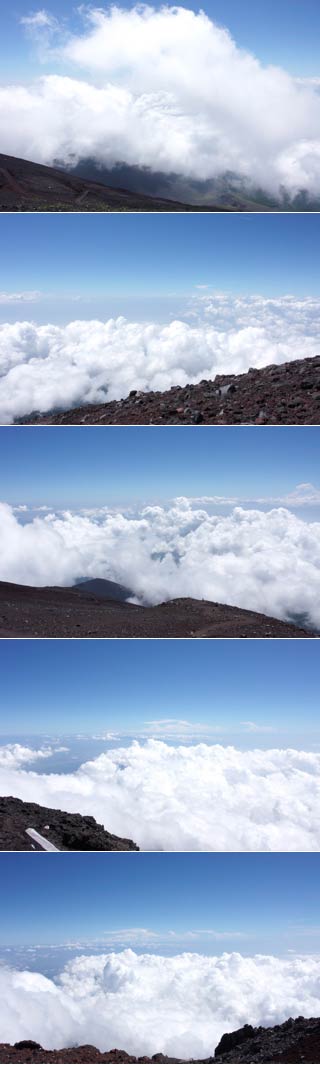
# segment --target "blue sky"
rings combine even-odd
[[[298,484],[310,482],[318,485],[320,430],[316,427],[288,428],[230,427],[170,427],[107,427],[103,428],[59,427],[1,427],[0,432],[0,498],[8,503],[74,507],[114,504],[126,506],[132,502],[166,500],[176,496],[216,495],[258,498],[290,491]]]
[[[259,0],[259,5],[252,0],[246,0],[240,5],[238,0],[207,0],[202,4],[187,1],[184,6],[197,12],[201,7],[215,21],[228,28],[240,46],[253,52],[264,62],[283,65],[294,74],[319,74],[319,55],[318,42],[320,27],[320,13],[318,0],[279,0],[276,6],[276,15],[270,0]],[[67,19],[68,28],[79,30],[80,21],[73,0],[52,0],[46,4],[26,4],[26,0],[15,0],[14,5],[4,6],[1,16],[2,59],[3,78],[7,80],[17,72],[27,78],[32,77],[35,67],[35,56],[30,42],[26,41],[19,19],[26,14],[44,8],[56,17]],[[121,6],[128,9],[133,5],[126,0],[122,0]],[[161,7],[157,1],[153,6]],[[107,6],[97,3],[96,7]]]
[[[231,726],[231,733],[213,738],[211,742],[239,742],[243,746],[282,746],[288,735],[290,743],[306,744],[319,736],[318,693],[319,671],[319,648],[316,641],[301,641],[298,646],[289,641],[235,641],[220,641],[218,646],[205,641],[129,641],[96,641],[30,640],[0,642],[0,669],[2,681],[2,709],[0,719],[0,734],[58,734],[115,730],[134,732],[143,728],[145,722],[169,718],[181,719],[196,724]],[[242,735],[240,722],[253,721],[259,726],[273,726],[273,735],[256,732]]]
[[[261,948],[279,953],[291,946],[315,951],[320,943],[320,934],[316,929],[319,917],[319,856],[315,854],[259,855],[217,855],[159,854],[60,855],[58,860],[49,855],[14,855],[0,855],[0,940],[1,944],[62,943],[73,939],[102,940],[104,933],[119,929],[147,928],[164,933],[170,929],[182,934],[182,938],[172,952],[179,952],[183,947],[183,933],[195,929],[211,929],[219,932],[244,933],[243,941],[231,935],[224,941],[204,936],[200,942],[209,953],[220,953],[225,949],[238,949],[249,953]],[[191,945],[185,940],[186,949],[199,949]],[[151,946],[151,950],[162,950],[160,945]]]
[[[183,315],[192,297],[207,293],[196,286],[208,286],[208,293],[214,290],[240,294],[318,296],[320,291],[319,254],[320,218],[316,215],[129,215],[49,215],[25,214],[20,217],[9,215],[0,217],[0,241],[6,248],[5,262],[0,267],[0,292],[13,293],[35,292],[41,294],[30,303],[0,301],[1,321],[27,320],[64,322],[78,318],[115,316],[119,314],[155,319]]]

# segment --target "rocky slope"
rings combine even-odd
[[[31,161],[0,154],[0,211],[78,211],[93,212],[117,211],[194,212],[197,208],[174,200],[150,196],[120,188],[111,187],[98,180],[90,180],[72,175],[67,171],[35,163]],[[210,206],[205,209],[211,211],[223,211],[228,208]]]
[[[91,638],[164,638],[168,637],[219,638],[307,638],[318,635],[290,622],[281,621],[253,611],[206,601],[188,598],[179,598],[154,606],[139,606],[132,603],[103,599],[92,594],[81,592],[81,585],[74,588],[32,587],[4,582],[0,582],[0,637]]]
[[[250,1025],[246,1025],[237,1031],[223,1036],[215,1052],[214,1062],[226,1063],[254,1063],[259,1062],[264,1063],[320,1063],[320,1019],[305,1019],[299,1016],[295,1021],[291,1018],[283,1024],[266,1028],[262,1027],[254,1028]]]
[[[237,1031],[223,1036],[213,1056],[198,1061],[199,1065],[213,1065],[219,1063],[260,1063],[279,1063],[291,1063],[320,1064],[320,1020],[300,1017],[295,1020],[290,1019],[281,1025],[269,1028],[245,1026]],[[81,1063],[119,1063],[167,1063],[184,1062],[194,1063],[196,1059],[179,1059],[165,1056],[160,1053],[150,1057],[137,1057],[129,1055],[124,1051],[115,1049],[101,1054],[95,1047],[90,1045],[51,1051],[43,1050],[38,1043],[27,1040],[11,1046],[7,1044],[0,1044],[0,1062],[32,1063],[36,1065],[47,1062],[76,1064]]]
[[[59,850],[68,851],[74,850],[83,851],[135,851],[140,850],[131,839],[123,839],[110,833],[97,823],[93,817],[66,813],[62,811],[45,807],[34,803],[26,802],[12,796],[0,798],[0,851],[28,851],[32,850],[41,851],[45,849],[33,838],[27,833],[28,828],[34,830],[55,847]]]
[[[22,421],[43,424],[196,424],[320,424],[320,356],[278,365],[273,364],[262,369],[252,369],[241,375],[217,375],[214,380],[203,380],[200,384],[182,387],[176,386],[165,392],[142,392],[132,391],[126,399],[95,405],[84,405],[64,412],[31,417]]]

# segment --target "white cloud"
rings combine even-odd
[[[0,748],[0,770],[9,771],[18,768],[25,763],[30,763],[39,759],[50,758],[57,750],[57,748],[48,747],[42,748],[38,750],[26,747],[18,743],[11,743]],[[58,748],[61,751],[67,748]]]
[[[43,9],[27,16],[22,16],[20,19],[20,23],[23,25],[33,27],[47,27],[51,25],[54,20],[52,15]]]
[[[155,719],[144,722],[143,726],[139,729],[135,731],[135,737],[140,739],[147,738],[174,739],[184,741],[195,739],[207,739],[217,734],[228,730],[226,726],[222,725],[212,725],[207,723],[193,722],[188,720],[169,718]]]
[[[209,297],[196,297],[191,301],[189,315],[194,321],[175,320],[167,324],[131,322],[122,317],[106,320],[76,320],[62,327],[51,324],[40,325],[30,321],[0,324],[0,370],[1,380],[0,417],[3,424],[38,410],[44,412],[55,407],[66,409],[77,404],[106,401],[126,397],[131,389],[164,391],[172,386],[198,382],[204,378],[213,379],[217,373],[239,373],[247,371],[250,366],[260,367],[319,355],[320,298],[280,297],[271,301],[263,297],[237,297],[216,293]],[[37,293],[29,293],[30,298],[37,298]]]
[[[279,730],[274,726],[270,726],[248,721],[239,722],[239,725],[220,723],[197,722],[169,717],[168,718],[156,719],[144,722],[142,726],[129,733],[127,729],[116,733],[105,733],[96,738],[107,739],[117,739],[121,740],[121,736],[131,737],[140,740],[151,739],[174,740],[182,742],[201,741],[206,742],[221,736],[229,736],[238,730],[261,732],[275,732]]]
[[[246,933],[235,931],[211,929],[197,929],[176,931],[171,929],[159,931],[147,928],[135,928],[126,929],[106,930],[98,944],[101,950],[120,950],[130,947],[140,949],[153,949],[160,953],[164,948],[172,950],[173,945],[176,949],[181,949],[190,941],[196,941],[208,939],[208,947],[214,941],[220,942],[224,940],[237,939],[248,939]],[[91,942],[88,946],[98,945]]]
[[[188,507],[191,505],[195,507],[201,505],[207,506],[224,505],[233,506],[245,504],[255,504],[261,506],[271,506],[278,505],[282,507],[295,508],[314,506],[320,506],[320,489],[311,483],[307,482],[299,484],[291,491],[278,496],[245,497],[229,496],[207,496],[179,497],[175,502]]]
[[[21,768],[23,759],[16,763],[5,756],[0,761],[0,793],[75,813],[94,816],[108,830],[123,837],[130,837],[144,850],[247,851],[318,851],[320,847],[320,829],[318,813],[320,796],[320,754],[284,749],[239,751],[234,747],[199,743],[193,746],[170,746],[159,740],[149,740],[144,744],[133,741],[131,745],[104,752],[72,773],[42,774]]]
[[[49,74],[30,85],[18,84],[2,87],[0,94],[0,134],[3,151],[49,164],[58,158],[68,163],[88,155],[107,166],[119,161],[198,179],[211,179],[229,170],[250,179],[255,184],[277,192],[283,184],[293,193],[302,187],[319,195],[320,181],[320,101],[317,82],[295,78],[277,66],[263,66],[255,56],[237,47],[230,34],[202,12],[196,14],[181,7],[162,7],[159,11],[145,4],[126,10],[113,6],[108,9],[85,9],[83,31],[77,36],[61,25],[59,43],[51,54],[55,69],[58,62],[66,74]],[[50,60],[47,36],[59,26],[43,9],[23,20],[28,31],[43,39],[41,57]]]
[[[269,1025],[283,1022],[290,1016],[317,1016],[319,1009],[320,962],[318,957],[291,957],[287,960],[271,956],[243,957],[240,953],[224,954],[220,957],[208,957],[194,953],[163,957],[150,954],[137,955],[130,949],[119,953],[77,957],[66,965],[60,977],[55,982],[38,972],[18,971],[4,965],[0,970],[0,1016],[2,1040],[12,1043],[25,1038],[34,1039],[49,1049],[82,1044],[95,1044],[101,1051],[120,1046],[131,1054],[150,1055],[160,1051],[174,1057],[202,1057],[212,1055],[224,1031],[236,1029],[246,1023]]]
[[[54,33],[58,32],[59,28],[59,22],[53,15],[44,9],[38,11],[25,16],[21,16],[19,20],[21,24],[29,35],[36,40],[46,41],[49,40]]]
[[[271,504],[279,504],[283,506],[293,507],[310,506],[319,506],[320,502],[320,489],[310,483],[302,483],[297,485],[294,490],[281,497],[273,497],[272,499],[264,497],[260,498],[256,501],[258,503]]]
[[[245,730],[247,732],[257,733],[274,732],[275,730],[274,726],[264,725],[259,724],[249,720],[240,722],[240,724]]]
[[[21,292],[15,293],[2,291],[0,294],[0,305],[8,305],[18,303],[31,303],[36,301],[41,298],[42,293],[35,291],[31,291]]]
[[[254,610],[278,618],[307,613],[313,625],[320,626],[320,524],[304,521],[285,508],[274,508],[265,513],[257,509],[246,510],[239,506],[226,516],[195,508],[183,498],[168,506],[149,504],[134,514],[104,509],[98,516],[70,513],[38,515],[24,525],[19,515],[8,504],[0,503],[0,580],[40,586],[47,584],[70,585],[80,574],[118,581],[131,589],[138,601],[154,604],[177,597],[195,597]]]

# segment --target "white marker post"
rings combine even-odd
[[[35,830],[31,828],[27,828],[26,832],[43,850],[52,852],[53,851],[57,852],[59,849],[56,847]]]

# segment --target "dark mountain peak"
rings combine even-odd
[[[84,578],[77,582],[73,587],[80,591],[83,594],[90,594],[102,599],[107,599],[124,602],[135,594],[128,588],[116,582],[101,578]]]

